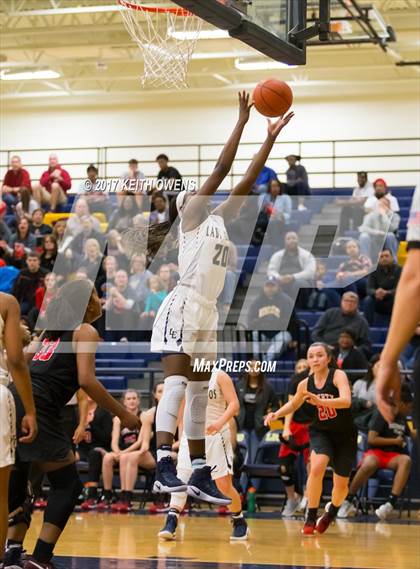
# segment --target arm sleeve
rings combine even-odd
[[[62,169],[61,170],[61,174],[62,180],[60,183],[61,186],[63,190],[67,191],[68,190],[71,188],[71,179],[70,175],[66,170]]]
[[[302,279],[310,281],[314,278],[316,270],[316,262],[314,256],[309,252],[308,255],[303,261],[304,266],[303,270],[293,275],[294,279]]]
[[[25,170],[23,170],[22,175],[22,186],[27,188],[31,190],[31,182],[29,172]]]
[[[49,183],[50,179],[50,174],[48,170],[42,174],[42,175],[40,179],[40,185],[44,187]]]
[[[282,252],[280,251],[278,252],[273,254],[271,258],[270,259],[267,271],[267,276],[271,276],[280,277],[279,272]]]
[[[376,270],[375,272],[370,274],[368,278],[367,285],[367,294],[368,296],[372,296],[374,295],[377,288],[376,275]]]
[[[283,206],[284,204],[283,213],[286,223],[289,223],[291,215],[292,209],[292,202],[290,196],[286,195],[284,196],[288,199],[283,199]]]

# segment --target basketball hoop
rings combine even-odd
[[[147,5],[141,0],[117,0],[127,30],[142,52],[144,61],[144,70],[141,80],[143,86],[171,88],[181,89],[187,87],[186,77],[188,65],[201,29],[202,20],[188,11],[164,1],[155,1],[153,5]]]

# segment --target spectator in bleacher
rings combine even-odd
[[[16,204],[15,211],[17,221],[24,217],[30,222],[33,220],[33,213],[39,209],[39,205],[37,201],[32,198],[31,190],[23,186],[20,191],[20,201]]]
[[[38,288],[43,285],[47,271],[40,266],[40,257],[38,253],[32,252],[28,254],[26,261],[26,268],[22,269],[17,279],[14,284],[13,290],[13,294],[20,304],[21,314],[26,315],[35,304],[35,293]]]
[[[104,278],[104,270],[102,266],[102,254],[99,242],[95,239],[88,239],[85,243],[84,252],[83,256],[75,260],[77,267],[84,267],[86,270],[88,278],[94,282],[96,287],[98,280]]]
[[[137,303],[143,306],[150,291],[148,287],[148,281],[153,275],[150,271],[146,269],[146,258],[144,254],[137,255],[133,255],[130,261],[130,269],[129,286],[132,290],[135,296]]]
[[[102,464],[103,458],[106,453],[111,451],[111,446],[112,428],[113,424],[111,414],[107,411],[99,407],[93,400],[89,399],[89,408],[87,422],[83,439],[78,446],[78,452],[81,460],[87,460],[88,466],[87,482],[84,484],[85,488],[85,499],[81,506],[81,510],[92,510],[96,508],[99,499],[98,490],[102,469]]]
[[[58,248],[62,250],[66,248],[66,241],[68,244],[71,240],[71,237],[67,235],[65,236],[66,231],[67,219],[60,219],[53,223],[53,235],[56,240]]]
[[[41,246],[43,242],[45,236],[52,233],[52,227],[49,225],[44,223],[44,213],[42,209],[38,208],[33,211],[31,223],[30,228],[31,233],[36,237],[37,246]]]
[[[358,491],[367,483],[368,479],[376,473],[378,469],[389,469],[395,472],[390,494],[385,503],[375,510],[376,517],[384,521],[392,515],[396,507],[398,499],[402,494],[409,478],[412,462],[407,450],[407,437],[413,437],[407,422],[407,416],[412,413],[413,397],[407,386],[402,385],[401,400],[397,407],[397,414],[391,424],[387,423],[378,410],[375,411],[369,424],[368,441],[368,449],[364,454],[361,464],[349,487],[349,493],[338,513],[338,518],[345,518],[356,513],[356,496]]]
[[[297,163],[301,161],[301,156],[292,154],[285,157],[285,159],[288,163],[289,167],[286,173],[287,182],[286,185],[286,190],[289,195],[300,196],[311,194],[308,180],[308,175],[303,165]]]
[[[10,254],[14,248],[15,244],[21,244],[24,248],[26,254],[28,254],[36,248],[37,243],[35,235],[31,231],[30,224],[26,218],[22,218],[19,222],[17,226],[17,231],[11,237],[9,241]]]
[[[254,350],[254,357],[258,358],[261,351],[267,352],[265,356],[268,361],[272,361],[279,358],[288,348],[296,347],[298,332],[298,327],[293,308],[293,303],[289,296],[282,292],[277,279],[272,276],[267,279],[260,294],[256,297],[250,307],[247,320],[248,324],[248,329],[252,331]],[[270,345],[265,349],[263,348],[266,342]]]
[[[409,343],[406,347],[400,358],[404,368],[411,370],[414,369],[415,363],[420,354],[420,321],[415,330],[415,332]]]
[[[103,457],[102,465],[103,493],[97,506],[98,510],[108,510],[115,501],[115,496],[112,489],[113,471],[114,465],[119,463],[123,454],[129,453],[138,448],[138,439],[140,430],[132,430],[126,427],[122,427],[120,419],[114,416],[113,423],[111,441],[111,451],[106,453]],[[127,389],[123,395],[121,401],[128,411],[140,417],[141,415],[141,402],[139,394],[134,389]]]
[[[260,212],[257,221],[256,228],[265,233],[268,227],[269,231],[265,238],[266,241],[277,245],[283,241],[285,226],[289,223],[292,209],[292,201],[289,195],[283,193],[283,186],[277,178],[270,181],[267,192],[259,196],[258,203]]]
[[[368,172],[362,171],[357,173],[357,181],[358,185],[353,189],[352,197],[349,199],[338,198],[335,203],[341,207],[338,235],[344,235],[346,231],[350,229],[355,230],[362,222],[365,213],[364,209],[364,205],[367,199],[374,196],[374,188],[371,182],[368,181]]]
[[[116,273],[114,281],[116,286],[111,286],[107,292],[106,301],[104,307],[105,308],[106,328],[111,332],[107,335],[111,341],[118,341],[127,337],[128,331],[132,330],[136,315],[133,309],[135,302],[135,296],[128,284],[128,275],[126,271],[119,269]]]
[[[51,272],[53,271],[56,258],[58,253],[58,249],[57,244],[55,237],[51,234],[47,234],[43,239],[42,246],[42,251],[40,259],[41,261],[41,267]]]
[[[107,246],[107,254],[115,257],[117,261],[119,269],[129,270],[129,260],[125,252],[122,242],[122,235],[115,229],[108,231],[106,238]]]
[[[345,371],[350,382],[353,383],[364,375],[364,371],[361,371],[352,373],[347,370],[366,370],[368,363],[365,353],[360,349],[356,347],[356,338],[354,332],[351,328],[344,328],[339,335],[338,342],[334,349],[334,356],[335,356],[338,368]]]
[[[376,313],[382,314],[390,317],[392,312],[396,289],[401,273],[401,267],[393,260],[392,252],[388,249],[383,249],[379,256],[379,260],[377,269],[369,275],[367,286],[367,296],[364,302],[364,315],[369,324],[373,325]]]
[[[360,250],[359,243],[355,240],[351,239],[346,244],[346,252],[349,258],[347,260],[340,264],[336,276],[336,280],[341,286],[345,285],[343,291],[351,290],[356,292],[361,296],[366,296],[366,280],[365,278],[371,269],[372,263],[368,256],[360,254]],[[345,284],[351,282],[351,284]]]
[[[239,431],[243,431],[247,434],[248,456],[248,463],[253,463],[257,452],[258,446],[264,435],[268,430],[264,425],[264,417],[270,410],[275,412],[279,407],[278,399],[271,384],[266,380],[264,374],[256,367],[256,362],[252,362],[250,371],[243,376],[235,385],[235,389],[237,393],[240,405],[240,410],[239,414],[236,418]]]
[[[169,165],[169,157],[165,154],[161,153],[156,157],[156,161],[158,164],[160,169],[156,179],[182,180],[182,177],[178,170],[174,167]]]
[[[334,286],[333,279],[328,275],[327,268],[325,263],[317,259],[316,262],[315,285],[309,296],[307,303],[307,309],[323,311],[327,308],[336,307],[340,306],[340,295],[337,291],[330,287]]]
[[[30,329],[34,330],[36,328],[40,330],[44,329],[46,325],[45,314],[46,316],[46,310],[49,303],[57,294],[58,288],[57,278],[55,273],[50,272],[45,275],[44,282],[35,290],[35,306],[31,308],[28,314]]]
[[[276,172],[272,169],[265,165],[264,166],[258,175],[258,176],[254,185],[255,192],[258,194],[263,194],[267,192],[269,188],[270,182],[273,180],[277,180],[277,176]]]
[[[83,220],[85,217],[89,217],[91,221],[93,229],[98,232],[102,232],[99,220],[94,216],[90,214],[89,206],[87,200],[83,197],[79,197],[75,203],[72,211],[73,215],[70,216],[67,221],[67,231],[69,231],[71,235],[75,236],[79,234],[82,230]]]
[[[48,168],[42,175],[38,184],[33,184],[33,194],[36,201],[41,205],[48,204],[50,207],[50,211],[54,212],[57,208],[58,205],[63,205],[67,203],[67,192],[71,187],[71,179],[70,175],[59,163],[58,156],[53,152],[49,157],[49,163]]]
[[[88,239],[96,239],[102,248],[104,244],[104,238],[103,234],[95,230],[92,223],[90,216],[85,216],[82,220],[82,231],[79,233],[71,240],[69,245],[66,250],[66,254],[71,258],[76,259],[84,254],[85,248],[86,243]]]
[[[135,198],[136,196],[132,194],[123,195],[120,202],[119,207],[112,215],[110,219],[108,227],[108,231],[115,229],[120,232],[128,228],[133,226],[133,219],[140,211],[137,203]]]
[[[390,249],[394,258],[397,259],[398,241],[395,234],[399,226],[400,221],[400,217],[397,213],[393,213],[390,208],[390,202],[386,196],[378,200],[378,208],[365,215],[362,225],[359,227],[360,235],[360,244],[361,252],[374,260],[377,260],[380,250],[384,247]]]
[[[157,193],[152,197],[152,202],[155,208],[150,214],[149,219],[149,224],[163,223],[169,220],[169,216],[168,205],[167,201],[165,197],[162,193]]]
[[[364,206],[365,213],[369,213],[378,210],[381,199],[385,197],[389,200],[389,209],[394,213],[398,213],[400,209],[398,201],[396,197],[391,194],[385,181],[379,178],[373,182],[374,191],[374,195],[370,197],[365,201]]]
[[[269,262],[267,273],[268,277],[273,276],[277,278],[284,292],[295,299],[300,289],[313,286],[316,270],[316,262],[314,256],[308,251],[300,247],[297,232],[288,232],[285,236],[285,248],[273,254]]]
[[[133,195],[132,200],[140,211],[142,207],[143,198],[142,187],[142,180],[147,179],[143,172],[139,170],[138,164],[138,160],[133,158],[128,161],[128,170],[122,173],[121,177],[120,189],[117,195],[117,199],[119,206],[124,201],[124,195]],[[132,191],[130,194],[130,187]]]
[[[4,241],[7,245],[10,239],[12,234],[10,229],[4,219],[6,214],[7,208],[6,203],[4,202],[0,202],[0,241]]]
[[[221,311],[225,314],[227,314],[233,301],[237,283],[237,272],[238,258],[236,246],[232,241],[229,241],[228,248],[229,248],[227,262],[226,272],[224,284],[222,291],[219,296],[218,301]]]
[[[337,343],[340,334],[343,329],[351,329],[354,333],[356,346],[360,348],[364,351],[365,355],[369,356],[371,348],[369,338],[369,326],[366,320],[358,311],[359,299],[356,293],[352,292],[345,292],[341,299],[341,303],[339,308],[331,308],[325,311],[320,317],[313,330],[312,336],[313,342],[323,342],[329,345],[333,345]]]
[[[91,187],[89,192],[86,191],[86,180],[81,181],[79,188],[79,193],[84,194],[89,207],[89,211],[93,213],[104,213],[107,218],[110,206],[108,193],[102,188],[98,188],[98,169],[94,164],[90,164],[87,168],[87,178],[91,183]]]
[[[175,286],[177,282],[179,277],[178,273],[172,270],[171,269],[169,264],[163,264],[158,268],[157,274],[160,279],[162,283],[163,289],[167,291],[168,293],[172,291]],[[229,263],[229,256],[228,258],[228,265]]]
[[[97,283],[97,287],[98,295],[103,305],[105,302],[107,291],[109,288],[115,285],[114,279],[119,267],[116,258],[108,254],[103,260],[102,264],[103,270],[102,276],[98,279]]]
[[[21,158],[16,155],[12,155],[10,162],[10,169],[7,171],[3,180],[1,195],[1,199],[6,203],[10,213],[13,213],[12,206],[16,206],[19,201],[19,195],[22,188],[31,189],[31,182],[29,172],[25,169],[22,166]]]
[[[143,322],[150,321],[150,329],[155,317],[158,310],[163,301],[167,295],[167,291],[163,289],[162,283],[159,277],[155,275],[153,275],[148,279],[147,284],[149,291],[145,302],[144,311],[139,315]]]
[[[376,379],[380,364],[380,354],[375,354],[369,361],[366,374],[354,383],[352,389],[352,411],[357,427],[363,431],[367,431],[369,422],[375,409],[376,403]]]

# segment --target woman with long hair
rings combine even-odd
[[[28,254],[36,248],[36,237],[31,233],[29,221],[25,218],[22,218],[18,223],[16,232],[11,237],[9,242],[10,250],[10,254],[12,254],[15,244],[19,244],[23,246],[26,254]]]
[[[35,210],[39,209],[39,205],[37,201],[32,198],[32,194],[29,188],[21,187],[20,190],[20,200],[16,206],[16,216],[18,220],[26,218],[30,223],[32,219],[32,215]]]
[[[355,463],[357,448],[357,430],[354,424],[351,411],[351,388],[346,374],[332,365],[332,357],[330,349],[325,343],[317,342],[309,347],[307,357],[310,370],[308,377],[300,382],[293,398],[276,412],[268,414],[265,420],[267,427],[272,421],[296,411],[306,402],[316,407],[317,411],[309,427],[311,452],[310,459],[311,466],[306,489],[308,501],[307,513],[302,533],[307,536],[316,533],[324,533],[335,518],[348,493],[349,477]],[[321,497],[324,476],[329,463],[333,469],[333,485],[331,502],[326,505],[324,514],[317,520],[317,514]]]
[[[220,502],[223,498],[211,477],[210,469],[205,462],[205,426],[206,394],[211,373],[206,371],[200,372],[193,369],[195,359],[204,355],[207,362],[214,361],[217,351],[217,326],[218,322],[217,299],[224,286],[229,242],[224,219],[230,219],[239,208],[239,201],[248,195],[280,132],[292,117],[293,112],[273,123],[269,122],[267,137],[259,152],[255,156],[244,177],[232,191],[228,199],[210,212],[209,201],[229,172],[236,154],[242,133],[250,115],[249,95],[244,92],[239,95],[239,119],[218,160],[214,170],[197,192],[181,191],[170,206],[170,222],[151,225],[148,232],[148,245],[156,251],[169,231],[176,214],[180,216],[179,235],[179,282],[160,306],[153,325],[151,351],[162,353],[165,387],[163,398],[157,412],[157,461],[155,491],[160,492],[186,491],[203,500]],[[186,399],[185,431],[188,439],[193,471],[191,479],[188,486],[178,478],[171,454],[179,411],[184,395]],[[144,234],[140,243],[146,242]],[[230,503],[230,499],[225,499],[225,504]]]
[[[92,324],[101,315],[101,304],[92,283],[86,279],[66,283],[49,305],[46,313],[47,325],[39,340],[32,342],[27,353],[27,358],[31,359],[30,370],[38,423],[38,434],[34,441],[28,444],[18,444],[16,464],[11,476],[9,500],[10,524],[5,562],[10,565],[21,565],[22,544],[30,524],[31,516],[28,507],[27,484],[30,464],[35,463],[47,475],[51,487],[40,533],[32,555],[25,562],[25,569],[50,569],[54,548],[74,508],[82,486],[75,464],[75,456],[71,447],[71,442],[63,430],[60,419],[61,411],[74,394],[81,388],[102,407],[119,417],[123,425],[131,429],[139,428],[139,419],[113,399],[96,378],[95,357],[98,335]],[[16,390],[12,385],[12,392],[15,399],[18,425],[25,413],[21,400]]]
[[[58,248],[56,239],[53,234],[49,234],[44,237],[43,241],[41,257],[41,267],[45,268],[51,272],[53,270],[55,262],[58,252]]]

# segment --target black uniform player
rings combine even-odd
[[[133,429],[138,425],[138,418],[130,413],[114,400],[95,377],[95,354],[98,334],[91,325],[101,314],[101,304],[91,281],[71,281],[61,288],[56,298],[51,301],[47,309],[48,328],[42,335],[42,341],[30,346],[28,357],[33,357],[30,369],[39,429],[36,439],[31,443],[17,446],[17,461],[11,477],[9,496],[10,525],[4,566],[22,566],[26,569],[49,569],[53,567],[51,560],[55,545],[67,522],[82,488],[75,464],[75,458],[70,441],[63,430],[60,418],[62,409],[80,387],[101,406],[120,417],[122,423]],[[47,474],[51,488],[40,534],[32,556],[22,563],[21,558],[22,544],[31,520],[30,511],[26,506],[28,473],[30,464],[34,462]],[[14,389],[18,426],[24,412],[19,396]],[[84,301],[87,307],[83,317],[78,316]],[[69,328],[75,331],[59,331]]]
[[[311,468],[307,484],[308,510],[303,530],[304,534],[324,533],[337,514],[338,510],[345,498],[348,491],[349,476],[355,461],[357,449],[357,431],[354,425],[351,413],[351,390],[347,376],[343,371],[330,368],[331,356],[328,346],[320,342],[310,345],[307,356],[308,362],[312,372],[307,379],[300,382],[295,396],[277,412],[268,414],[264,423],[268,425],[271,421],[295,411],[306,401],[317,407],[317,413],[310,427]],[[323,478],[329,462],[334,469],[332,499],[326,506],[324,514],[316,521],[317,512],[322,492]]]

